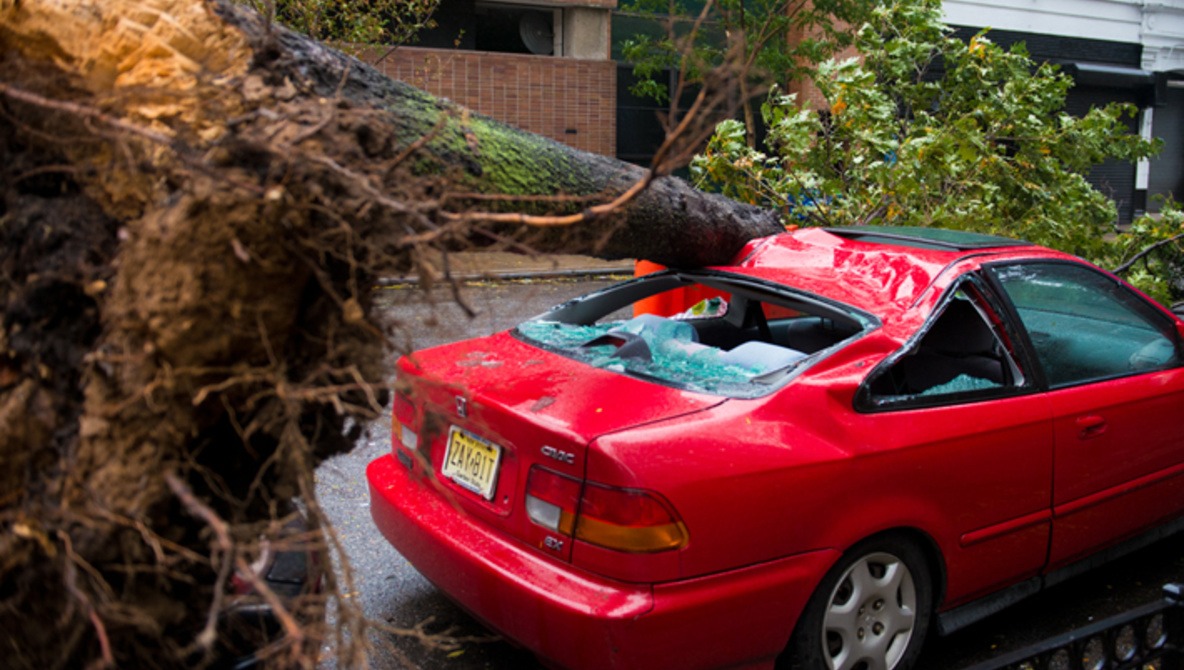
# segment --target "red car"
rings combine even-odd
[[[750,242],[732,265],[647,275],[561,305],[513,330],[414,353],[399,360],[392,452],[369,465],[372,517],[385,536],[419,571],[473,615],[553,666],[590,669],[760,667],[899,670],[913,665],[929,631],[950,632],[1099,562],[1181,528],[1184,521],[1184,323],[1118,279],[1070,255],[1004,238],[932,229],[862,228],[805,230]],[[677,314],[633,314],[634,303],[670,290],[705,298]]]

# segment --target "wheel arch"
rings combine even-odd
[[[947,572],[945,560],[938,544],[932,536],[920,529],[913,527],[899,527],[880,532],[866,538],[857,544],[890,536],[896,536],[917,546],[924,555],[930,569],[933,591],[933,608],[935,613],[938,607],[944,600],[946,588]]]
[[[889,540],[895,540],[904,542],[916,548],[924,558],[931,577],[931,617],[927,628],[934,629],[939,605],[944,601],[947,580],[945,560],[937,542],[930,534],[918,528],[909,526],[900,526],[882,530],[863,537],[847,546],[827,571],[828,576],[835,566],[840,564],[853,552],[857,552],[862,547]],[[792,645],[798,627],[802,625],[803,613],[800,613],[782,651],[775,660],[775,670],[794,670],[789,658]],[[826,579],[825,575],[815,589],[819,588]]]

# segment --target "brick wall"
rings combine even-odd
[[[400,47],[375,65],[389,76],[412,84],[438,96],[448,98],[475,111],[580,149],[611,156],[615,154],[616,118],[615,82],[616,64],[611,61],[595,61],[526,55]]]

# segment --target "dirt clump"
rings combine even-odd
[[[217,16],[239,12],[222,3],[140,2],[130,20],[143,21],[137,68],[74,52],[100,40],[54,43],[35,24],[29,3],[0,3],[0,241],[0,655],[13,668],[201,666],[219,658],[220,622],[239,598],[233,585],[250,578],[248,567],[267,547],[297,548],[327,566],[333,542],[315,500],[312,471],[321,460],[350,447],[362,425],[382,413],[386,327],[371,316],[371,288],[377,275],[412,268],[419,235],[434,228],[430,181],[408,178],[399,166],[408,157],[367,110],[334,96],[332,88],[268,46],[277,34],[263,29],[253,39],[214,29]],[[320,611],[343,590],[329,570],[324,591],[283,602],[254,582],[254,598],[280,604],[283,637],[262,653],[279,666],[314,666],[325,636]],[[279,536],[298,508],[310,519],[310,532]],[[88,5],[87,11],[118,17],[121,7]],[[339,616],[347,625],[358,618],[342,601]]]

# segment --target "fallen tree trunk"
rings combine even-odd
[[[318,43],[287,31],[270,39],[240,13],[226,17],[251,35],[255,52],[268,52],[268,43],[279,48],[271,70],[290,61],[310,88],[309,93],[375,111],[367,123],[353,128],[367,152],[416,149],[411,170],[420,175],[441,175],[448,181],[440,207],[496,205],[497,210],[559,215],[573,213],[611,200],[647,176],[644,168],[607,157],[578,150],[468,111],[380,73]],[[727,263],[747,240],[781,231],[778,213],[697,190],[676,177],[659,177],[626,207],[579,221],[579,225],[512,226],[511,234],[535,233],[526,238],[536,251],[590,254],[605,258],[643,258],[667,265],[692,266]],[[480,199],[481,194],[498,196],[497,200]],[[540,228],[557,229],[540,236]],[[462,237],[471,232],[461,225]]]
[[[659,179],[626,205],[602,208],[645,174],[637,167],[577,152],[492,122],[381,76],[368,67],[217,0],[0,0],[0,147],[2,176],[0,286],[0,609],[0,652],[9,667],[173,667],[212,659],[230,574],[254,560],[295,497],[305,499],[314,526],[322,521],[313,492],[312,470],[322,458],[352,446],[360,425],[381,414],[385,326],[371,315],[369,289],[379,274],[429,268],[428,248],[447,249],[479,237],[525,242],[538,249],[646,258],[674,266],[726,262],[747,240],[779,229],[774,214],[695,191],[679,180]],[[314,665],[321,632],[313,627],[289,637],[278,657],[283,665]],[[475,206],[503,213],[579,214],[576,225],[544,226],[471,214]],[[304,601],[314,622],[324,599]],[[339,620],[351,622],[349,605],[339,600]]]

